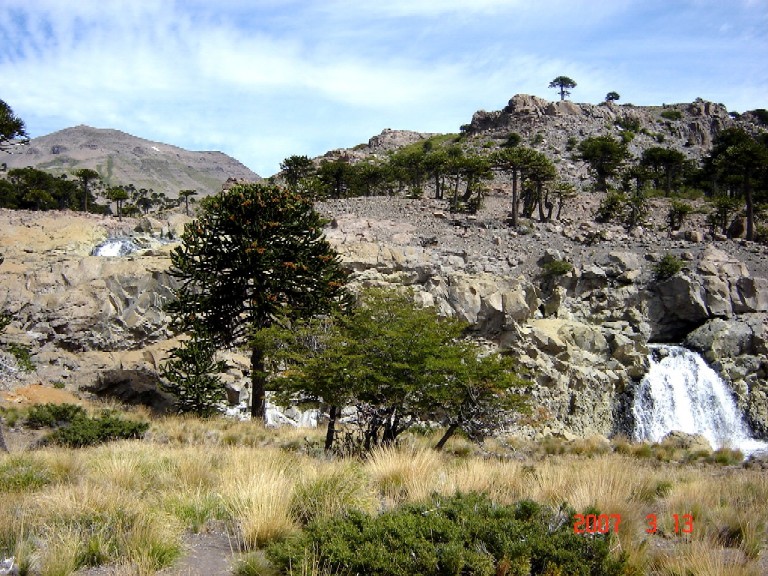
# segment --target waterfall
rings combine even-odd
[[[91,253],[92,256],[115,257],[125,256],[134,252],[140,248],[129,238],[120,238],[114,237],[106,240],[94,248]]]
[[[710,368],[698,354],[678,346],[651,346],[650,369],[637,389],[633,409],[635,424],[635,439],[657,442],[672,431],[703,435],[715,449],[723,447],[737,448],[747,455],[758,452],[768,451],[768,443],[752,438],[749,429],[736,405],[731,392],[715,371]]]

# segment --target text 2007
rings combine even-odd
[[[590,514],[586,515],[577,513],[574,517],[574,522],[573,529],[575,534],[604,534],[612,531],[618,533],[621,520],[621,514]],[[673,514],[674,528],[674,534],[691,534],[693,531],[693,516],[690,514],[682,514],[684,515]],[[648,514],[645,519],[646,521],[646,533],[655,534],[658,529],[658,520],[656,514]]]

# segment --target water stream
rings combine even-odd
[[[657,442],[672,431],[703,435],[715,449],[724,447],[737,448],[747,455],[758,452],[768,451],[768,443],[753,438],[751,433],[735,402],[731,391],[714,370],[709,367],[699,355],[682,347],[656,345],[651,347],[651,368],[638,387],[632,412],[635,420],[635,439]]]

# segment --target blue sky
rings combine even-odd
[[[78,124],[122,130],[138,136],[194,150],[223,150],[265,177],[277,171],[281,160],[293,154],[319,155],[330,149],[357,145],[386,128],[455,133],[479,109],[498,110],[516,93],[532,94],[553,100],[558,96],[547,84],[558,75],[566,75],[578,82],[570,97],[577,102],[599,103],[608,91],[618,91],[622,103],[645,105],[691,101],[698,97],[722,103],[735,112],[768,107],[768,0],[185,0],[0,0],[0,95],[26,123],[32,138]]]

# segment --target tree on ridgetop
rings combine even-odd
[[[0,99],[0,151],[8,151],[12,146],[20,144],[27,144],[29,140],[23,120],[16,116],[10,106],[5,102]]]
[[[608,92],[605,98],[606,103],[607,102],[614,102],[619,100],[620,99],[620,95],[616,92],[614,91],[610,91],[612,92]]]
[[[566,76],[559,76],[549,83],[549,88],[557,88],[560,92],[560,97],[561,101],[565,99],[565,97],[570,95],[569,89],[576,87],[577,83],[572,79]]]
[[[253,336],[280,319],[308,318],[331,309],[345,299],[345,275],[341,268],[339,257],[324,237],[322,220],[308,196],[275,185],[247,184],[235,186],[201,201],[197,219],[186,225],[180,244],[171,254],[171,274],[180,281],[175,293],[175,300],[167,305],[174,328],[184,331],[203,329],[217,346],[249,345],[251,349],[252,416],[264,418],[266,381],[264,349]]]

